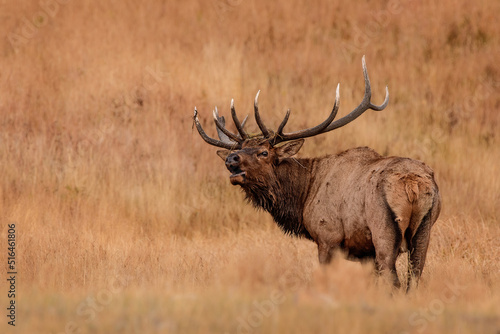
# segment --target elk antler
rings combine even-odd
[[[275,145],[281,142],[302,138],[305,138],[328,132],[343,126],[353,121],[367,110],[370,109],[378,111],[385,109],[389,101],[389,93],[387,85],[386,88],[386,96],[384,102],[378,106],[371,103],[371,87],[365,60],[365,56],[362,56],[362,62],[363,72],[365,83],[365,93],[362,102],[352,111],[347,115],[331,123],[335,117],[339,107],[339,85],[337,86],[335,103],[332,111],[329,117],[322,123],[312,128],[289,133],[283,133],[283,129],[287,122],[290,115],[290,110],[288,110],[283,121],[282,122],[279,127],[276,135],[272,140],[272,144]]]
[[[244,124],[245,124],[248,117],[249,116],[246,116],[242,123],[240,123],[235,111],[234,104],[234,99],[232,99],[231,102],[231,114],[236,127],[242,139],[247,139],[248,137],[247,133],[243,130]]]
[[[352,111],[347,115],[336,121],[332,123],[326,128],[325,132],[333,130],[343,126],[349,123],[358,117],[366,111],[366,110],[371,109],[376,111],[380,111],[386,108],[388,104],[389,100],[389,93],[388,86],[386,86],[386,95],[384,101],[381,105],[375,105],[371,103],[371,87],[365,60],[365,56],[362,56],[362,62],[363,72],[365,83],[365,93],[362,102]]]
[[[226,133],[221,130],[221,132],[218,131],[220,140],[213,139],[206,134],[201,125],[198,118],[198,114],[196,106],[194,110],[194,115],[193,119],[196,127],[200,135],[208,144],[219,147],[231,150],[237,149],[241,149],[241,143],[237,142],[231,141]],[[230,132],[225,129],[225,121],[223,117],[220,117],[220,122],[217,118],[218,114],[214,111],[215,122],[218,130],[223,129],[230,133]],[[222,124],[219,123],[222,122]]]
[[[254,102],[254,110],[255,118],[264,138],[268,139],[273,146],[279,143],[296,139],[311,137],[337,129],[351,122],[357,118],[367,110],[370,109],[378,111],[385,109],[389,101],[389,93],[387,85],[385,101],[380,105],[375,105],[371,103],[371,87],[365,60],[365,56],[363,56],[362,61],[363,72],[365,84],[365,93],[362,102],[353,110],[347,115],[338,120],[334,121],[340,105],[339,98],[339,85],[337,86],[335,102],[332,110],[327,119],[320,124],[311,128],[289,133],[284,133],[283,130],[288,121],[290,114],[290,108],[287,112],[276,133],[269,131],[262,120],[259,113],[258,106],[258,100],[260,89],[257,93]],[[243,128],[248,116],[247,116],[241,124],[235,112],[234,103],[234,99],[231,102],[231,113],[233,121],[239,134],[239,136],[231,132],[225,128],[225,120],[223,116],[219,116],[217,106],[213,112],[214,120],[218,134],[220,140],[213,139],[205,133],[198,119],[196,106],[194,112],[194,121],[197,129],[203,139],[208,143],[212,145],[232,150],[240,149],[244,141],[250,138]]]
[[[285,134],[283,130],[289,118],[290,114],[290,109],[287,110],[287,114],[278,128],[277,134],[272,141],[273,145],[284,141],[288,141],[301,138],[305,138],[310,137],[326,132],[325,130],[335,118],[339,108],[339,88],[340,84],[338,84],[336,91],[336,96],[334,106],[329,116],[325,121],[318,125],[314,127],[307,129]]]
[[[213,139],[206,134],[201,125],[198,118],[198,113],[196,107],[195,107],[193,120],[198,131],[202,138],[208,143],[215,146],[232,150],[241,148],[244,141],[249,137],[247,133],[243,129],[248,117],[247,115],[241,124],[236,115],[234,105],[234,99],[231,102],[231,112],[233,120],[238,131],[240,136],[233,133],[226,129],[225,124],[225,119],[223,116],[219,116],[217,106],[213,112],[213,115],[218,135],[220,140]]]
[[[269,138],[269,132],[263,122],[260,116],[258,109],[258,99],[260,92],[260,90],[259,90],[256,95],[254,102],[254,112],[256,121],[261,131],[265,138]]]
[[[235,142],[240,143],[241,145],[244,140],[231,132],[225,128],[225,120],[223,116],[219,118],[219,116],[217,108],[216,106],[213,112],[214,122],[215,122],[219,137],[222,141],[227,142],[229,138]]]

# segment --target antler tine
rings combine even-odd
[[[243,140],[247,139],[248,137],[247,133],[244,131],[243,127],[245,123],[247,118],[244,119],[243,123],[240,123],[240,122],[236,114],[234,104],[234,99],[232,99],[231,102],[231,114],[236,127],[238,132]]]
[[[260,116],[258,109],[258,99],[260,92],[260,90],[259,90],[256,95],[254,102],[254,108],[255,118],[258,125],[261,131],[265,138],[268,138],[269,136],[269,132],[265,125],[264,124]]]
[[[353,121],[367,110],[370,109],[378,111],[385,109],[388,104],[389,100],[389,91],[386,85],[386,96],[384,102],[380,105],[375,105],[371,103],[371,86],[368,74],[365,60],[365,56],[363,56],[362,61],[363,72],[365,84],[365,94],[363,99],[361,103],[352,111],[347,115],[337,120],[329,125],[324,132],[327,132],[341,127]]]
[[[243,129],[247,121],[249,116],[247,115],[244,119],[242,123],[241,122],[241,126]]]
[[[340,98],[339,89],[340,84],[338,84],[336,91],[336,96],[334,106],[330,114],[327,119],[320,124],[314,127],[307,129],[298,131],[291,133],[282,133],[283,129],[287,122],[290,114],[290,110],[288,110],[286,115],[284,119],[280,125],[278,129],[277,135],[273,141],[273,145],[282,142],[301,138],[305,138],[317,135],[324,132],[328,125],[333,121],[336,116],[339,109],[340,102]]]
[[[219,138],[222,142],[231,142],[231,139],[226,135],[216,126],[217,133]],[[222,117],[218,117],[219,122],[225,127],[225,120],[224,116],[220,116]]]
[[[243,140],[225,128],[225,121],[224,116],[220,117],[218,113],[217,107],[216,106],[213,112],[214,122],[215,122],[219,137],[224,142],[229,140],[230,139],[240,144],[244,141]],[[225,140],[224,136],[221,136],[221,133],[227,137],[227,140]]]
[[[284,128],[288,121],[291,111],[290,109],[287,109],[287,112],[283,120],[279,126],[277,131],[277,135],[279,136],[283,136],[283,134],[282,132]]]
[[[199,121],[198,116],[198,112],[196,108],[195,106],[193,120],[198,131],[203,140],[205,140],[208,144],[219,147],[231,150],[237,149],[241,148],[241,144],[237,143],[233,143],[220,141],[212,138],[207,135],[203,129]]]

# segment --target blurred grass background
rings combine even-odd
[[[22,1],[1,1],[0,52],[0,200],[2,249],[7,249],[7,224],[15,221],[18,232],[18,325],[15,330],[24,333],[112,333],[305,332],[398,333],[497,333],[500,328],[500,208],[499,91],[500,87],[498,1],[320,1],[313,5],[305,1],[248,1],[236,0],[184,1]],[[254,93],[261,89],[260,108],[267,124],[277,127],[287,108],[292,108],[289,131],[316,125],[327,116],[333,104],[336,85],[340,81],[341,117],[354,108],[363,97],[362,55],[366,55],[375,103],[382,103],[386,84],[392,97],[388,108],[381,112],[369,111],[350,125],[329,134],[307,140],[300,156],[326,155],[357,146],[369,146],[386,155],[400,155],[422,160],[433,168],[443,197],[443,212],[433,230],[422,285],[407,296],[390,294],[383,286],[376,284],[370,266],[338,260],[329,267],[319,268],[315,244],[282,235],[269,216],[244,203],[242,192],[229,184],[224,164],[192,127],[192,112],[196,104],[205,129],[215,136],[210,112],[216,104],[222,114],[228,115],[231,97],[240,116],[252,113]],[[3,302],[9,288],[4,280],[0,285]],[[6,267],[7,251],[1,251],[0,260]],[[258,131],[252,118],[248,129]],[[398,269],[405,272],[403,258]],[[0,331],[8,327],[2,320]]]

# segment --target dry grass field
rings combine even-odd
[[[317,2],[280,0],[136,1],[0,0],[0,252],[0,333],[500,333],[500,46],[499,1],[487,0]],[[407,294],[393,292],[374,277],[372,267],[338,258],[329,266],[319,267],[315,243],[283,235],[269,216],[246,203],[239,188],[231,186],[223,163],[192,127],[193,108],[197,105],[204,127],[215,136],[211,113],[215,104],[227,116],[232,97],[239,115],[251,114],[253,97],[261,89],[260,107],[265,121],[276,128],[288,108],[292,108],[289,131],[316,125],[327,116],[333,104],[337,82],[341,82],[341,117],[354,108],[364,95],[361,59],[365,54],[372,83],[374,103],[382,103],[386,84],[392,96],[388,108],[381,112],[369,111],[355,122],[332,133],[307,140],[299,156],[326,155],[357,146],[369,146],[386,155],[401,155],[423,160],[434,169],[443,199],[443,211],[432,232],[428,259],[420,286]],[[16,327],[8,326],[7,237],[9,224],[16,224]],[[399,259],[399,270],[404,276],[406,259]],[[248,128],[258,130],[252,116]]]

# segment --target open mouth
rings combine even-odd
[[[234,185],[238,184],[242,184],[245,182],[246,178],[246,172],[241,170],[240,168],[231,168],[230,170],[232,174],[231,174],[230,178],[230,182]]]

